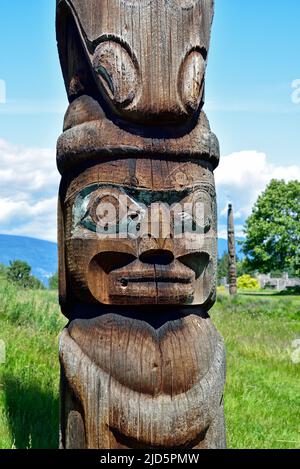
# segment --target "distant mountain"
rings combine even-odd
[[[39,278],[46,285],[48,285],[48,280],[51,275],[57,271],[57,244],[55,243],[38,239],[26,237],[3,235],[0,234],[0,262],[8,266],[10,261],[17,260],[22,260],[27,262],[32,268],[32,274]],[[221,257],[225,251],[227,253],[227,240],[223,239],[218,239],[218,256]],[[242,257],[241,248],[237,243],[237,249],[238,257]],[[241,239],[242,238],[238,238],[237,241]]]
[[[32,274],[37,277],[46,285],[48,285],[48,280],[51,275],[57,271],[57,244],[52,242],[26,237],[4,235],[0,234],[0,262],[8,266],[10,261],[17,260],[22,260],[27,262],[32,268]]]

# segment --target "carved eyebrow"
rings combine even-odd
[[[151,205],[151,203],[160,202],[164,202],[170,204],[177,202],[188,196],[192,191],[192,189],[187,189],[180,191],[172,190],[158,191],[154,191],[150,189],[142,189],[128,188],[124,188],[127,195],[132,198],[138,202],[142,203],[147,206]]]
[[[162,199],[172,199],[173,197],[178,198],[182,198],[193,192],[193,188],[189,188],[179,191],[174,190],[176,189],[169,189],[157,191],[153,191],[150,187],[149,189],[145,188],[130,187],[125,185],[113,184],[93,184],[78,191],[75,197],[76,199],[79,195],[83,198],[89,195],[96,191],[113,189],[118,191],[122,194],[125,194],[134,199],[141,201],[140,199],[146,199],[151,198],[151,203],[154,199],[158,201]]]
[[[181,201],[183,199],[196,192],[201,191],[208,193],[207,194],[214,197],[215,191],[212,185],[204,183],[199,183],[192,187],[186,188],[182,190],[169,189],[157,191],[153,191],[152,189],[144,188],[131,187],[124,185],[105,183],[103,184],[94,184],[82,189],[76,194],[75,199],[79,197],[84,198],[97,190],[106,189],[110,189],[118,190],[120,194],[124,194],[133,199],[137,202],[142,203],[147,206],[156,202],[164,202],[170,204]]]
[[[126,194],[124,191],[124,187],[119,185],[107,184],[99,184],[95,183],[80,189],[81,190],[74,191],[66,197],[64,203],[68,203],[70,200],[74,202],[75,201],[79,198],[84,199],[88,196],[92,194],[92,193],[102,189],[112,189],[120,191],[120,195],[125,193]]]

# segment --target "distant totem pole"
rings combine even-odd
[[[61,385],[61,448],[224,448],[226,444],[223,399],[225,379],[225,350],[223,340],[211,322],[208,312],[214,303],[216,294],[217,230],[215,186],[213,172],[219,161],[219,144],[202,109],[204,100],[204,81],[214,4],[213,0],[57,0],[57,38],[62,69],[70,104],[65,117],[63,133],[58,140],[57,163],[62,177],[59,196],[58,220],[59,228],[59,293],[62,312],[70,320],[60,339]]]
[[[232,204],[228,204],[228,243],[229,265],[229,289],[230,295],[237,295],[237,277],[236,254],[235,238],[234,221],[234,217]]]

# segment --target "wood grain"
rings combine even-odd
[[[57,0],[57,32],[60,57],[68,95],[72,100],[77,89],[79,94],[84,90],[93,90],[96,96],[100,89],[106,106],[125,119],[158,123],[183,121],[192,117],[204,103],[204,80],[213,14],[214,0],[145,0],[130,1],[126,0]]]
[[[213,0],[57,0],[56,24],[58,47],[69,103],[62,132],[57,145],[57,165],[62,177],[58,204],[59,283],[61,311],[70,320],[60,339],[61,387],[61,413],[60,448],[86,448],[101,449],[122,448],[224,448],[226,444],[223,398],[226,365],[224,343],[207,314],[216,299],[217,224],[216,192],[213,172],[219,163],[219,144],[203,111],[206,68],[214,6]]]
[[[113,315],[105,315],[92,320],[77,320],[62,334],[60,349],[61,360],[66,376],[64,382],[67,392],[75,393],[77,402],[82,406],[86,430],[87,448],[103,448],[118,447],[118,441],[123,441],[123,447],[165,448],[216,448],[225,446],[224,419],[219,417],[222,410],[222,396],[225,377],[224,343],[208,319],[191,314],[179,320],[168,322],[155,331],[146,321]]]

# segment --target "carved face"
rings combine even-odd
[[[213,14],[213,0],[58,0],[57,19],[57,32],[63,71],[70,98],[81,93],[90,94],[96,99],[101,95],[111,109],[126,119],[144,120],[164,122],[182,121],[194,115],[203,101],[204,87],[204,80]],[[88,69],[90,74],[83,73]],[[68,49],[72,43],[72,50]]]
[[[153,304],[186,305],[210,303],[215,292],[216,213],[213,175],[211,171],[195,163],[179,163],[156,160],[142,160],[124,159],[93,166],[85,170],[71,182],[67,190],[63,208],[65,223],[66,245],[66,262],[69,285],[76,297],[84,301],[118,305]]]

